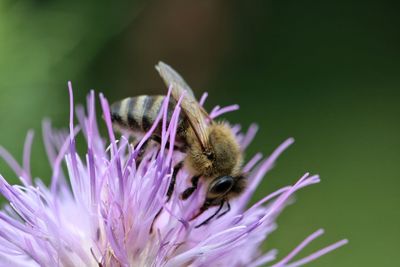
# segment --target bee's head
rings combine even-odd
[[[205,221],[196,227],[196,228],[201,226],[205,224],[215,216],[218,214],[224,204],[224,203],[228,203],[228,212],[230,209],[229,200],[243,192],[247,185],[247,181],[244,175],[233,176],[227,175],[218,177],[211,181],[208,186],[206,198],[203,204],[198,211],[190,220],[194,220],[195,219],[208,209],[213,206],[220,206],[215,214],[210,217]],[[226,212],[222,213],[225,214]]]
[[[226,176],[221,176],[216,178],[210,182],[208,187],[206,199],[210,204],[210,206],[219,205],[222,201],[233,198],[241,193],[245,188],[247,184],[247,181],[244,175],[234,176],[224,175]]]

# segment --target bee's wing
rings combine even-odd
[[[171,94],[177,102],[183,93],[186,93],[181,103],[182,111],[186,114],[187,118],[203,149],[209,147],[209,142],[207,132],[208,125],[207,122],[208,115],[206,111],[200,106],[193,93],[191,89],[180,75],[171,67],[163,62],[159,62],[156,68],[162,78],[167,86],[172,86],[172,90]]]

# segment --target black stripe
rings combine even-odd
[[[184,130],[189,126],[186,119],[185,112],[181,109],[178,120],[178,136]],[[172,115],[176,107],[177,103],[176,99],[170,98],[169,102],[168,111],[168,117],[167,115],[168,121],[168,125],[172,117]]]
[[[135,119],[133,115],[133,114],[138,111],[135,111],[137,99],[139,98],[135,97],[129,99],[128,108],[128,126],[132,129],[136,129],[134,130],[140,129],[140,125],[138,123]]]
[[[123,124],[122,119],[120,115],[121,101],[120,101],[113,103],[110,108],[111,118],[112,122],[114,123]]]
[[[155,120],[159,114],[162,108],[164,102],[165,96],[155,96],[155,100],[162,99],[160,100],[162,101],[158,102],[158,106],[156,110],[154,119],[152,120]],[[158,124],[155,131],[155,134],[161,135],[162,129],[162,118],[161,120]]]
[[[170,97],[169,101],[167,117],[167,124],[169,124],[172,117],[172,115],[176,107],[177,103],[174,98]],[[181,112],[182,114],[182,111]]]
[[[155,98],[154,96],[146,96],[143,105],[143,110],[142,125],[142,129],[143,131],[147,131],[151,128],[152,124],[153,123],[155,118],[151,118],[150,116],[151,114],[149,113],[154,104]]]

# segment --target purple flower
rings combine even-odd
[[[256,154],[243,168],[248,174],[249,185],[244,194],[231,202],[232,209],[229,213],[199,228],[194,227],[213,213],[215,208],[210,209],[193,221],[188,220],[202,205],[204,198],[204,188],[200,187],[189,200],[183,201],[178,196],[188,185],[189,175],[186,171],[179,172],[174,193],[170,201],[166,202],[166,194],[174,165],[182,158],[183,154],[172,150],[180,109],[179,104],[175,109],[169,125],[163,124],[162,145],[148,148],[142,161],[137,163],[137,155],[144,143],[151,135],[151,129],[136,147],[132,147],[126,136],[117,141],[112,130],[108,101],[100,94],[100,100],[108,132],[108,140],[100,136],[96,120],[94,91],[88,96],[87,110],[80,106],[77,110],[78,126],[74,125],[72,88],[69,83],[71,110],[69,132],[55,131],[47,120],[43,125],[45,146],[52,169],[51,185],[47,186],[39,179],[32,179],[29,160],[33,134],[29,131],[24,150],[24,158],[22,167],[1,147],[0,155],[10,164],[23,185],[11,185],[0,175],[0,193],[9,201],[0,213],[0,266],[164,266],[168,267],[185,266],[262,266],[269,262],[271,266],[301,266],[347,243],[347,239],[340,241],[297,261],[292,261],[295,255],[324,231],[319,230],[309,236],[287,256],[275,262],[277,251],[273,249],[264,254],[260,250],[260,246],[271,232],[276,229],[276,218],[288,203],[294,192],[302,188],[319,182],[319,176],[306,174],[295,183],[270,194],[249,208],[248,202],[261,180],[273,166],[277,158],[294,140],[289,138],[267,158],[260,162],[262,155]],[[234,126],[235,132],[242,149],[246,149],[258,129],[254,125],[245,133],[241,133],[239,126]],[[82,132],[87,144],[87,151],[84,157],[79,157],[75,147],[75,136]],[[237,109],[237,105],[224,108],[216,107],[209,115],[214,118],[225,112]],[[164,103],[156,124],[166,115],[167,107]],[[155,217],[162,208],[161,216]],[[206,95],[199,102],[204,103]]]

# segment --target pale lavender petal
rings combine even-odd
[[[258,125],[254,124],[251,124],[247,132],[242,139],[240,143],[242,150],[245,150],[247,148],[254,138],[258,130]]]
[[[28,131],[26,139],[24,146],[23,157],[23,170],[24,174],[22,175],[27,184],[32,184],[31,171],[30,165],[31,149],[34,136],[34,132],[31,130],[32,131]]]
[[[40,180],[31,181],[30,164],[30,155],[33,133],[29,132],[24,146],[23,167],[6,151],[0,147],[0,154],[21,179],[23,185],[11,185],[0,175],[0,192],[8,202],[0,213],[0,266],[148,266],[188,266],[195,267],[218,266],[261,266],[275,259],[277,250],[262,254],[259,247],[277,227],[276,218],[285,206],[290,203],[294,193],[302,188],[319,182],[319,177],[306,175],[293,185],[282,188],[263,198],[247,209],[248,201],[264,176],[274,165],[277,158],[294,140],[288,139],[266,159],[258,164],[262,157],[259,152],[243,166],[243,170],[250,184],[242,196],[230,201],[232,208],[230,212],[200,228],[194,228],[217,209],[212,207],[195,220],[189,221],[204,202],[206,185],[201,179],[198,188],[188,201],[180,200],[180,194],[188,187],[192,175],[185,167],[178,173],[174,192],[168,202],[166,197],[175,164],[184,159],[185,154],[173,150],[181,110],[180,105],[185,96],[181,96],[172,114],[167,114],[172,87],[170,87],[161,109],[153,125],[135,147],[131,146],[128,136],[117,137],[113,131],[108,101],[101,93],[99,98],[108,135],[108,141],[101,136],[96,119],[94,90],[87,96],[87,109],[81,106],[76,109],[78,125],[74,125],[74,108],[72,86],[69,81],[68,86],[70,99],[69,132],[53,130],[49,121],[43,121],[43,136],[46,150],[52,170],[50,189]],[[300,266],[346,243],[342,240],[303,259],[290,263],[294,256],[317,236],[317,231],[274,266]],[[231,128],[243,150],[254,138],[258,126],[252,125],[246,133],[242,133],[240,125],[236,125]],[[140,149],[162,122],[161,145],[150,143],[139,163],[137,157]],[[80,156],[75,149],[76,137],[81,132],[86,142],[86,153]],[[209,114],[213,117],[238,109],[237,104],[223,108],[217,107]],[[207,93],[200,100],[201,106],[206,101]]]
[[[14,158],[10,153],[1,146],[0,147],[0,157],[4,159],[5,161],[18,177],[21,177],[23,174],[23,169]],[[21,179],[21,182],[25,183],[24,179]]]
[[[345,239],[340,241],[339,241],[312,254],[300,260],[290,264],[286,265],[288,267],[296,267],[304,265],[332,251],[335,250],[340,247],[347,244],[349,240]]]
[[[243,206],[247,203],[259,184],[265,175],[273,166],[276,160],[283,151],[287,149],[294,141],[295,140],[291,138],[289,139],[288,139],[277,148],[261,165],[262,166],[258,167],[257,171],[249,177],[249,184],[248,188],[244,194],[240,197],[240,202],[241,202]]]
[[[268,252],[261,256],[256,259],[255,260],[254,262],[250,263],[251,264],[247,267],[254,267],[263,266],[267,263],[272,261],[276,259],[277,251],[278,250],[272,250]]]
[[[318,230],[309,236],[302,242],[291,252],[284,258],[282,260],[275,264],[270,267],[280,267],[284,266],[291,260],[303,249],[310,243],[318,237],[322,235],[324,233],[323,229],[320,229]]]
[[[199,101],[199,103],[202,107],[204,105],[206,100],[208,96],[208,93],[206,92],[205,91]]]
[[[231,105],[223,108],[219,108],[219,107],[213,110],[209,115],[211,119],[215,119],[217,117],[221,116],[222,114],[238,110],[239,109],[239,105]]]
[[[257,153],[243,168],[243,172],[246,173],[248,173],[259,161],[260,160],[262,159],[262,155],[261,153]]]

